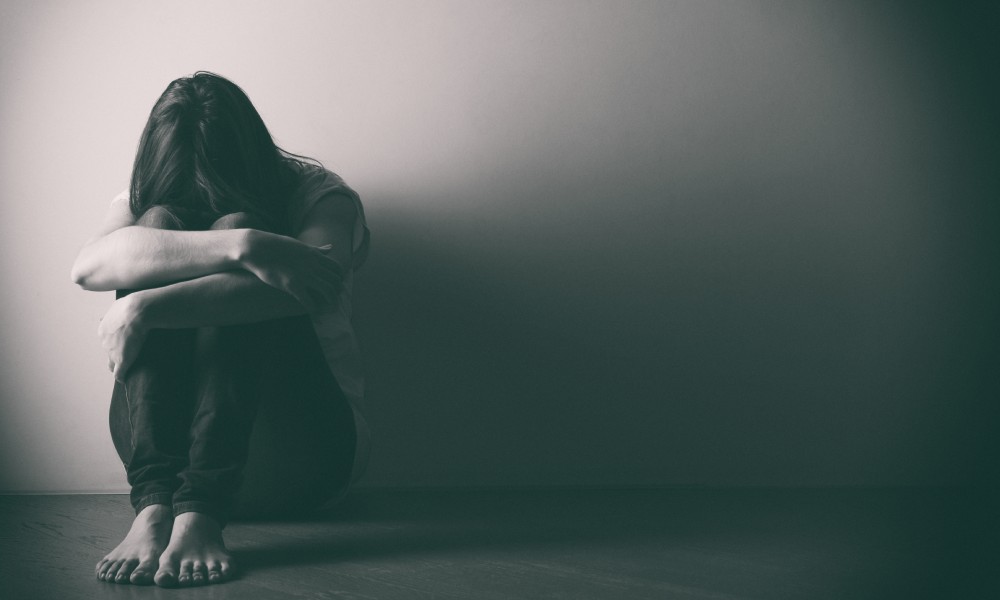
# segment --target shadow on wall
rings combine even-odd
[[[967,33],[968,21],[928,13],[899,27],[895,48],[922,48],[893,77],[867,63],[864,45],[838,48],[839,55],[803,58],[800,72],[764,71],[772,81],[749,89],[736,82],[724,104],[691,102],[677,111],[638,106],[659,119],[582,144],[567,144],[567,135],[496,148],[479,162],[490,166],[447,189],[368,197],[374,244],[371,260],[358,279],[356,317],[371,373],[370,406],[376,441],[370,484],[775,484],[967,483],[995,477],[989,461],[996,415],[998,317],[996,176],[988,173],[997,143],[981,127],[995,127],[994,90],[967,61],[987,60]],[[816,75],[801,70],[817,62],[826,70]]]
[[[397,484],[614,483],[860,483],[892,481],[968,481],[980,476],[990,411],[982,401],[995,385],[989,363],[992,284],[989,279],[968,280],[955,268],[973,258],[971,269],[985,275],[990,263],[975,263],[978,243],[947,237],[940,242],[953,254],[938,255],[917,231],[908,247],[889,253],[891,231],[866,236],[835,228],[824,237],[797,227],[723,219],[697,227],[669,219],[666,208],[647,211],[632,234],[607,235],[606,219],[597,213],[568,225],[579,235],[579,248],[550,243],[559,224],[539,222],[525,228],[495,227],[487,220],[446,221],[409,211],[373,213],[374,252],[357,285],[356,318],[370,369],[370,407],[377,438],[372,471]],[[893,214],[877,219],[888,227]]]

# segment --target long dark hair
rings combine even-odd
[[[277,147],[259,114],[241,88],[222,76],[200,70],[192,76],[179,78],[170,83],[154,105],[140,139],[130,182],[130,209],[137,218],[153,205],[176,206],[218,216],[235,212],[248,212],[264,219],[275,232],[285,232],[288,227],[284,201],[292,181],[288,161],[298,157]]]

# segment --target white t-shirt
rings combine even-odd
[[[352,306],[351,302],[355,270],[361,266],[367,258],[370,236],[359,195],[336,174],[322,167],[291,160],[287,162],[299,177],[299,182],[288,198],[288,215],[292,237],[297,236],[303,227],[303,219],[319,200],[330,195],[342,195],[352,199],[357,212],[352,239],[353,260],[351,265],[343,265],[345,272],[339,300],[334,307],[311,318],[328,365],[353,410],[357,436],[356,452],[352,476],[354,482],[363,475],[367,465],[370,445],[370,431],[363,415],[365,388],[363,368],[359,348],[352,324]],[[129,193],[127,189],[114,198],[112,202],[128,202]]]

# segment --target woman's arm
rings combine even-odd
[[[190,328],[206,326],[219,326],[254,322],[314,312],[335,301],[335,293],[330,297],[318,298],[308,306],[304,305],[289,294],[265,283],[249,272],[237,270],[207,275],[157,288],[136,291],[121,300],[130,299],[135,305],[132,310],[144,329],[179,328]]]
[[[248,272],[238,270],[212,274],[158,288],[136,291],[115,301],[101,320],[98,330],[102,345],[108,353],[110,367],[116,379],[121,379],[138,354],[149,330],[159,328],[190,328],[211,325],[225,325],[258,321],[306,313],[307,309],[292,296],[267,284]]]
[[[86,290],[104,291],[153,287],[235,269],[247,270],[268,284],[283,290],[308,303],[303,286],[309,286],[316,273],[332,270],[340,277],[340,265],[351,265],[353,223],[357,215],[352,200],[342,195],[333,194],[318,201],[305,217],[298,239],[247,229],[196,231],[174,231],[135,226],[127,201],[117,200],[113,202],[100,232],[85,244],[74,263],[71,274],[72,280]],[[321,253],[316,251],[317,246],[327,248]]]
[[[93,291],[145,288],[236,268],[240,253],[245,245],[245,230],[193,231],[172,231],[136,226],[126,196],[121,195],[111,203],[100,231],[84,245],[74,263],[71,275],[73,281],[85,289]]]
[[[183,328],[251,322],[319,311],[336,302],[339,294],[343,273],[339,264],[351,264],[353,223],[356,214],[349,198],[333,195],[319,200],[305,217],[303,228],[293,246],[271,234],[249,230],[247,249],[239,253],[237,263],[246,270],[212,274],[158,288],[133,292],[140,302],[139,309],[149,328]],[[307,258],[314,258],[317,266],[309,266]],[[294,254],[303,250],[309,251],[302,255]]]
[[[97,291],[144,288],[238,268],[247,230],[189,231],[164,230],[132,225],[120,228],[88,242],[81,251],[72,268],[72,280],[86,290]]]
[[[135,292],[141,301],[140,308],[149,328],[183,328],[252,322],[322,310],[337,300],[343,274],[339,264],[350,265],[352,252],[352,235],[355,212],[350,199],[337,195],[332,195],[318,201],[307,215],[294,248],[271,234],[249,230],[248,248],[237,255],[237,264],[246,270],[212,274],[158,288]],[[305,269],[305,257],[315,255],[318,265],[326,265],[327,269]],[[285,256],[283,252],[309,250],[305,256]]]
[[[352,204],[346,204],[342,196],[330,196],[319,201],[307,216],[297,241],[284,238],[295,245],[280,241],[282,237],[251,230],[248,236],[250,250],[243,252],[239,262],[245,269],[210,274],[156,288],[137,291],[114,302],[98,331],[117,377],[131,364],[148,330],[156,328],[186,328],[254,322],[321,310],[337,301],[341,280],[340,263],[350,265],[353,248],[352,233],[356,214]],[[266,258],[288,250],[304,249],[320,257],[319,265],[333,265],[332,269],[311,267],[301,272],[269,265]],[[294,292],[280,289],[282,284]]]

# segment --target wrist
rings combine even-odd
[[[150,321],[152,301],[154,297],[151,290],[136,290],[118,301],[126,302],[126,311],[129,321],[133,327],[142,330],[148,330],[154,327]]]
[[[260,231],[253,229],[239,229],[233,231],[235,235],[227,256],[229,266],[235,269],[246,269],[253,253],[255,247],[258,243]]]

